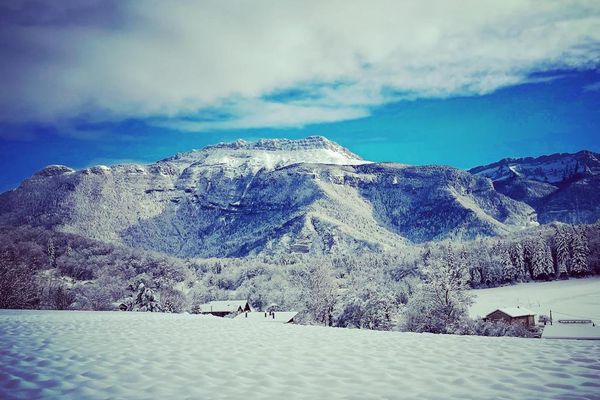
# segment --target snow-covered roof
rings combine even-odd
[[[600,327],[594,326],[591,324],[566,324],[556,323],[554,324],[545,326],[542,335],[542,339],[577,339],[596,340],[600,340]]]
[[[225,300],[223,301],[212,301],[208,303],[202,304],[199,307],[201,312],[234,312],[240,309],[244,309],[248,303],[247,300]]]
[[[276,311],[271,315],[267,312],[262,312],[259,311],[255,312],[248,312],[239,314],[235,319],[245,320],[250,321],[269,322],[282,323],[287,323],[291,321],[298,313],[294,311]]]
[[[503,312],[504,314],[508,315],[513,318],[518,317],[533,315],[535,315],[536,314],[532,311],[525,308],[519,307],[505,307],[507,308],[503,308],[497,309],[492,312],[487,315],[489,315],[494,312],[499,311]]]

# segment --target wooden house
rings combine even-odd
[[[212,315],[220,317],[224,317],[231,314],[237,314],[252,311],[250,305],[247,300],[226,300],[224,301],[213,301],[200,305],[198,310],[200,314]]]
[[[504,308],[498,309],[486,315],[484,319],[486,321],[503,321],[507,323],[514,324],[521,324],[527,328],[531,328],[535,326],[535,314],[531,311],[524,308],[518,307],[512,307],[510,308]]]

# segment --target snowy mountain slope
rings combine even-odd
[[[461,170],[442,166],[402,166],[391,164],[372,164],[355,167],[360,171],[377,178],[361,185],[362,194],[373,204],[376,219],[394,231],[416,242],[449,238],[471,238],[482,235],[488,236],[498,235],[536,224],[533,210],[525,204],[519,203],[497,193],[487,179],[481,179]]]
[[[241,140],[229,143],[221,143],[185,153],[180,153],[163,161],[185,168],[194,164],[202,165],[208,167],[226,166],[232,170],[246,174],[255,173],[261,169],[271,170],[293,164],[300,163],[313,163],[347,165],[352,165],[369,163],[336,143],[319,136],[311,136],[301,140],[279,139],[264,139],[254,142],[248,142]]]
[[[482,235],[498,235],[536,224],[534,211],[528,206],[504,196],[495,191],[489,180],[454,168],[438,166],[411,166],[367,162],[326,138],[310,137],[302,140],[263,140],[253,143],[237,142],[212,146],[182,154],[148,165],[99,166],[77,171],[61,166],[47,167],[22,183],[17,189],[0,195],[0,223],[40,225],[90,238],[182,256],[241,256],[263,252],[297,252],[326,253],[344,251],[383,250],[403,245],[408,240],[417,242],[457,237],[470,238]]]
[[[573,154],[557,154],[535,158],[507,159],[485,166],[473,168],[469,171],[476,175],[487,177],[493,180],[496,190],[516,200],[525,202],[535,208],[539,222],[544,223],[555,221],[570,223],[592,223],[600,219],[600,154],[587,151],[583,151]]]
[[[511,158],[504,159],[495,163],[470,169],[470,172],[474,174],[487,177],[491,179],[495,182],[514,178],[518,177],[539,182],[544,182],[552,184],[559,184],[581,176],[592,176],[600,174],[600,154],[587,151],[581,151],[574,154],[564,153],[556,154],[534,158],[530,157],[517,159]]]

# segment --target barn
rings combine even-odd
[[[198,307],[199,314],[212,315],[220,317],[224,317],[231,314],[235,314],[252,311],[250,305],[247,300],[227,300],[223,301],[212,301],[208,303],[202,304]]]
[[[508,308],[504,308],[498,309],[488,314],[484,317],[484,321],[503,321],[507,323],[514,324],[520,324],[528,328],[534,327],[535,323],[535,314],[531,311],[524,308],[518,307],[510,307]]]

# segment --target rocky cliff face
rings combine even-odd
[[[241,141],[213,146],[182,154],[148,165],[99,166],[78,171],[62,166],[50,166],[23,182],[17,189],[0,195],[0,223],[40,225],[90,238],[183,256],[243,256],[255,253],[303,252],[322,253],[390,249],[410,241],[419,242],[449,238],[467,238],[502,234],[537,224],[535,211],[524,202],[512,199],[496,191],[490,179],[449,167],[370,163],[325,138],[310,137],[302,140],[263,140],[251,143]]]
[[[516,200],[525,202],[535,208],[540,223],[547,223],[557,221],[568,223],[594,223],[600,216],[600,155],[589,151],[583,151],[573,154],[557,154],[535,158],[507,159],[485,166],[475,168],[469,171],[477,175],[487,177],[493,180],[496,190]]]

